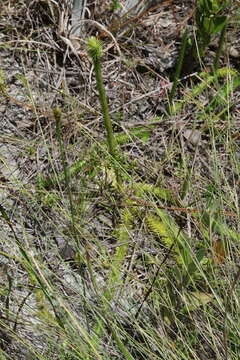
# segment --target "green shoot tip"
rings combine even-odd
[[[102,56],[102,48],[101,41],[99,40],[95,37],[90,37],[88,40],[87,44],[88,48],[88,52],[91,57],[93,60],[94,61],[99,60]]]

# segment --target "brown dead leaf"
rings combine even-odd
[[[213,262],[216,264],[222,264],[224,262],[226,254],[225,253],[224,245],[222,240],[220,239],[214,239],[213,242]]]

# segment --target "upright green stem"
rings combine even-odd
[[[103,81],[101,65],[102,49],[101,42],[94,37],[90,37],[88,41],[88,52],[91,57],[93,61],[96,78],[98,92],[104,121],[104,125],[107,133],[107,141],[110,155],[115,159],[113,160],[118,160],[118,156],[117,147],[113,132],[112,123],[110,117],[108,104],[104,85]],[[119,182],[120,178],[115,166],[114,165],[117,181]]]
[[[219,60],[222,50],[225,38],[226,31],[227,27],[226,24],[225,24],[221,31],[219,40],[218,47],[215,57],[213,65],[214,72],[215,71],[218,69],[219,65]]]
[[[108,105],[104,87],[101,68],[100,61],[97,61],[94,65],[95,72],[96,76],[98,92],[99,92],[99,97],[102,109],[104,121],[104,125],[106,129],[107,133],[107,140],[110,154],[114,157],[116,157],[116,146],[114,137],[113,133],[112,124],[110,118]]]
[[[173,104],[173,99],[175,95],[178,81],[179,79],[180,74],[182,70],[183,62],[186,49],[187,42],[188,38],[188,32],[186,28],[181,43],[181,45],[178,62],[177,64],[176,71],[174,77],[173,83],[171,91],[169,95],[169,112],[171,115]]]

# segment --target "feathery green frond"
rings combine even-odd
[[[149,194],[157,197],[162,200],[171,200],[172,196],[171,190],[162,188],[156,185],[145,183],[133,183],[132,187],[136,190],[136,194],[137,196],[141,196],[144,194]]]
[[[151,214],[147,216],[147,223],[150,229],[155,235],[159,236],[161,240],[167,248],[169,248],[174,244],[174,240],[173,237],[170,236],[167,226],[159,219],[160,218]]]

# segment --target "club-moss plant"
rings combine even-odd
[[[104,125],[106,130],[107,136],[107,141],[109,152],[114,160],[114,166],[116,178],[118,183],[121,183],[119,172],[116,167],[116,164],[119,159],[119,156],[117,148],[117,144],[113,133],[113,129],[109,111],[108,103],[103,81],[102,71],[101,66],[101,60],[103,53],[101,41],[94,37],[90,37],[88,40],[88,52],[93,62],[96,79],[97,87],[104,121]]]
[[[178,103],[174,104],[171,110],[173,115],[174,114],[175,114],[181,111],[181,110],[185,104],[199,96],[202,92],[215,82],[219,80],[219,79],[231,77],[234,81],[233,84],[233,88],[228,86],[229,90],[228,91],[235,89],[238,85],[239,81],[239,74],[236,70],[226,67],[225,67],[215,71],[214,73],[202,72],[197,76],[201,79],[201,82],[195,86],[190,90],[187,93]]]

